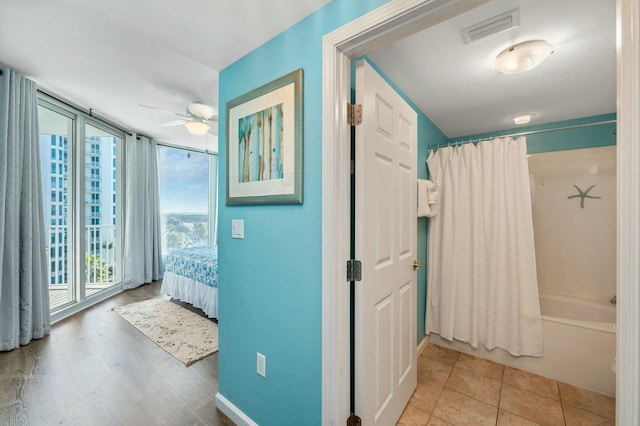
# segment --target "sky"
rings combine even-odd
[[[208,155],[192,152],[190,158],[187,158],[188,151],[160,146],[158,150],[158,162],[160,193],[161,213],[207,213],[208,193],[209,184],[208,180],[209,174]]]

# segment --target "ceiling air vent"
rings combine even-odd
[[[468,27],[462,30],[461,31],[465,44],[472,42],[490,35],[499,33],[519,26],[520,20],[520,9],[517,8],[512,10],[485,20],[477,24]]]

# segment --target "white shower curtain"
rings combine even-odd
[[[457,339],[477,347],[481,343],[488,349],[499,347],[514,355],[542,356],[542,335],[537,283],[528,169],[525,139],[499,138],[474,145],[470,143],[457,147],[447,147],[431,153],[427,161],[432,180],[442,188],[439,213],[431,219],[429,229],[427,331],[436,333],[448,340]]]

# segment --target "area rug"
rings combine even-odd
[[[111,308],[118,314],[166,351],[187,366],[217,351],[218,347],[218,331],[217,324],[163,298],[156,298],[133,303],[124,306]]]

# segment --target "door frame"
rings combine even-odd
[[[394,0],[384,5],[323,37],[322,162],[322,425],[342,424],[349,415],[349,287],[346,278],[346,261],[349,257],[350,215],[350,129],[346,121],[346,105],[351,101],[351,60],[380,48],[487,2],[489,0]],[[640,29],[640,0],[617,0],[617,102],[618,106],[617,179],[618,196],[617,225],[617,286],[619,298],[617,313],[617,343],[618,363],[616,411],[618,424],[640,424],[640,367],[634,363],[640,356],[640,290],[635,284],[640,282],[640,165]]]

